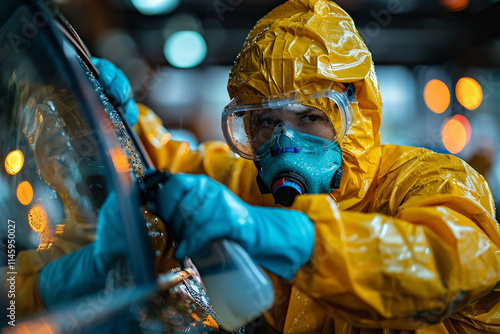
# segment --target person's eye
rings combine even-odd
[[[302,119],[305,122],[316,122],[321,121],[324,119],[320,116],[316,115],[305,115],[307,116],[303,116]]]
[[[272,119],[261,119],[260,121],[260,125],[263,127],[271,127],[275,125],[276,125],[276,121],[275,121]]]

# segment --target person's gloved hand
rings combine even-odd
[[[298,211],[284,209],[253,206],[242,201],[227,188],[206,176],[202,175],[175,174],[165,183],[159,191],[155,208],[159,216],[169,225],[178,244],[175,254],[176,258],[180,260],[187,256],[194,255],[206,244],[217,239],[230,239],[240,244],[253,258],[258,264],[273,273],[290,281],[300,267],[307,263],[311,257],[314,244],[314,225],[306,215]]]
[[[115,193],[110,193],[99,211],[97,227],[97,239],[93,242],[72,253],[66,255],[47,264],[42,270],[39,276],[39,286],[42,297],[48,309],[70,300],[77,298],[104,288],[108,270],[114,261],[125,253],[126,247],[122,226],[119,216]]]
[[[130,125],[134,125],[137,123],[139,112],[135,101],[133,97],[133,92],[130,83],[124,73],[112,63],[107,60],[94,57],[90,57],[92,62],[99,72],[99,76],[98,79],[106,92],[115,103],[115,106],[121,106],[125,112],[125,117]]]

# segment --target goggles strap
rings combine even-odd
[[[348,101],[351,102],[354,100],[355,94],[355,89],[351,82],[347,87],[343,94],[346,96]]]

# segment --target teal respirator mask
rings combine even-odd
[[[248,101],[255,101],[255,97],[236,98],[223,110],[222,121],[223,134],[227,143],[232,150],[243,158],[253,160],[259,170],[257,180],[261,193],[272,193],[276,203],[285,206],[291,206],[296,195],[307,194],[329,193],[339,187],[342,176],[341,164],[342,158],[339,144],[345,136],[352,123],[352,103],[357,103],[354,98],[354,87],[349,85],[341,92],[338,86],[315,93],[306,94],[296,91],[289,94],[266,98],[258,103],[248,103]]]

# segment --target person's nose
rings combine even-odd
[[[293,125],[287,121],[283,121],[276,126],[273,132],[273,145],[275,149],[280,149],[287,148],[292,146],[293,136],[291,131],[290,131],[293,127]]]
[[[288,121],[282,121],[274,128],[273,133],[273,135],[277,135],[277,134],[281,133],[283,134],[287,132],[287,130],[294,128],[294,126]]]

